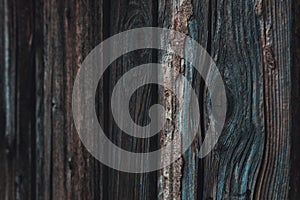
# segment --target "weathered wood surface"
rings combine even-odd
[[[80,0],[72,1],[46,0],[14,1],[0,0],[0,182],[0,199],[263,199],[299,199],[300,163],[299,159],[300,67],[299,18],[300,6],[298,0],[249,0],[245,1],[231,0],[200,0],[162,0],[158,1],[136,0]],[[93,158],[81,143],[74,126],[71,109],[71,96],[74,79],[82,61],[89,52],[99,43],[110,36],[125,30],[145,26],[155,26],[169,28],[185,33],[195,39],[205,48],[215,61],[224,79],[228,101],[228,111],[225,127],[217,145],[211,153],[204,159],[197,158],[197,151],[204,135],[199,136],[188,151],[178,160],[170,166],[156,172],[141,174],[130,174],[110,169]],[[202,134],[210,123],[207,118],[209,110],[209,94],[201,78],[188,63],[183,64],[178,58],[173,57],[169,60],[162,56],[161,52],[150,50],[143,50],[130,53],[120,58],[112,64],[99,83],[96,108],[99,115],[99,121],[114,143],[127,150],[140,152],[153,150],[166,143],[169,132],[163,132],[150,140],[135,139],[123,133],[114,122],[111,116],[109,98],[114,85],[120,77],[130,69],[144,63],[160,61],[166,67],[177,69],[191,81],[199,97],[201,116]],[[132,119],[140,124],[146,124],[150,121],[145,113],[153,103],[158,101],[164,105],[170,105],[170,113],[166,115],[174,122],[172,126],[176,127],[176,123],[189,123],[189,121],[178,122],[176,118],[179,114],[173,97],[166,96],[159,88],[148,85],[138,90],[131,100]],[[189,103],[188,95],[182,91],[185,106]],[[173,74],[165,74],[166,78]]]
[[[107,27],[109,32],[107,36],[110,36],[129,29],[144,27],[155,26],[156,6],[155,2],[144,0],[117,0],[113,1],[110,1],[109,10],[109,23]],[[109,169],[106,174],[108,178],[107,181],[108,186],[107,191],[107,199],[156,199],[156,182],[157,176],[155,172],[140,174],[132,174]],[[114,87],[118,80],[129,70],[139,65],[154,62],[155,57],[152,50],[136,50],[138,51],[131,52],[117,59],[110,67],[108,74],[109,83],[107,86],[109,89],[108,96],[110,97]],[[150,146],[155,145],[156,141],[148,139],[137,139],[123,132],[114,121],[111,112],[109,111],[107,116],[109,120],[107,128],[109,138],[118,146],[128,151],[137,152],[146,152],[150,151]],[[141,125],[146,125],[150,122],[147,113],[148,108],[155,102],[155,92],[151,86],[147,85],[145,87],[138,89],[131,99],[130,111],[133,121]],[[119,105],[124,106],[123,97],[119,96],[117,101]],[[147,77],[143,77],[146,81]],[[111,106],[110,102],[107,106]],[[132,162],[129,160],[125,162]]]
[[[300,126],[299,122],[300,116],[300,104],[299,106],[300,98],[300,20],[299,22],[300,14],[300,1],[296,1],[292,3],[292,13],[293,11],[292,18],[292,26],[291,24],[292,32],[291,45],[292,61],[291,74],[292,82],[291,89],[292,93],[291,98],[291,105],[292,109],[291,113],[292,123],[291,121],[292,127],[292,138],[291,136],[292,143],[291,156],[292,154],[291,163],[291,173],[290,190],[289,199],[300,199],[300,187],[299,189],[300,181],[300,157],[298,152],[300,152],[300,144],[299,146],[300,138]]]

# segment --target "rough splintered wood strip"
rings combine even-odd
[[[182,59],[176,55],[168,54],[159,58],[164,67],[160,73],[164,74],[163,81],[166,83],[170,82],[173,88],[170,90],[165,88],[164,88],[160,98],[166,109],[166,116],[167,121],[166,126],[163,131],[161,131],[160,145],[164,146],[175,138],[180,137],[182,133],[179,132],[179,128],[184,125],[181,123],[188,123],[188,121],[181,121],[179,103],[183,104],[184,102],[177,102],[177,98],[172,91],[175,89],[182,98],[185,94],[182,80],[175,78],[178,76],[170,71],[172,69],[178,73],[185,74],[185,62],[182,62]],[[185,34],[188,34],[188,23],[193,13],[193,8],[191,0],[185,0],[183,1],[163,1],[159,2],[159,26],[167,27]],[[183,164],[183,158],[181,157],[169,166],[168,166],[159,171],[159,182],[158,195],[159,199],[181,199],[182,178]],[[185,38],[179,38],[174,42],[170,43],[170,48],[180,48],[183,53],[184,49]],[[169,158],[162,158],[161,162],[165,162],[173,156],[173,152],[170,152]],[[182,144],[180,143],[174,148],[181,149]]]

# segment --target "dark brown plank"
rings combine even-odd
[[[39,169],[38,186],[38,196],[47,199],[90,199],[103,197],[103,185],[105,181],[101,175],[103,167],[87,151],[81,142],[79,138],[72,119],[72,89],[75,76],[78,69],[81,63],[85,57],[103,38],[101,30],[103,30],[103,6],[102,1],[83,1],[46,1],[43,5],[44,16],[43,23],[43,48],[44,60],[41,60],[44,64],[37,65],[38,102],[37,107],[38,118],[40,121],[38,128],[39,144],[38,154],[41,160],[38,164]],[[103,101],[102,98],[98,98],[100,106]],[[80,94],[82,99],[85,94]],[[102,112],[99,117],[102,118]]]
[[[293,21],[291,27],[292,31],[291,40],[291,52],[293,57],[291,68],[291,82],[292,80],[291,89],[291,117],[292,135],[291,139],[292,143],[291,156],[291,160],[290,183],[290,188],[289,199],[300,199],[300,191],[299,187],[300,181],[300,157],[298,152],[300,151],[300,133],[299,135],[300,129],[300,125],[299,121],[300,117],[300,103],[299,105],[300,99],[300,21],[298,20],[300,17],[300,1],[293,1],[292,3]]]
[[[3,103],[2,112],[4,114],[1,139],[3,142],[1,145],[2,170],[4,183],[1,187],[1,199],[29,199],[33,197],[35,189],[34,179],[35,167],[34,168],[35,156],[34,152],[35,146],[34,140],[35,118],[34,107],[35,103],[34,94],[35,96],[34,73],[34,44],[33,40],[34,20],[34,12],[30,12],[34,9],[33,1],[24,2],[18,1],[1,1],[1,12],[2,16],[1,31],[3,30],[1,37],[1,68],[2,80],[1,89],[4,91],[2,99]]]
[[[40,1],[0,0],[0,184],[0,199],[184,199],[299,199],[299,94],[299,2],[295,0],[280,1],[272,0],[239,1],[213,0],[170,0],[154,1],[126,0],[102,1],[94,0],[62,1],[54,0]],[[100,81],[96,108],[99,115],[99,121],[109,137],[115,144],[129,151],[142,152],[154,150],[157,146],[166,144],[170,135],[175,136],[179,125],[185,126],[194,119],[179,120],[180,116],[175,97],[156,87],[148,86],[141,88],[133,95],[130,107],[133,120],[140,124],[149,124],[148,111],[150,106],[158,101],[170,109],[166,116],[170,121],[169,128],[161,132],[160,138],[143,139],[135,139],[122,132],[112,118],[110,104],[110,97],[113,87],[122,75],[132,68],[144,63],[160,61],[164,64],[165,80],[173,82],[178,86],[184,84],[166,69],[172,68],[184,75],[192,82],[198,96],[200,104],[202,132],[183,156],[171,165],[157,172],[141,174],[132,174],[116,171],[103,165],[92,157],[80,141],[72,119],[72,87],[77,72],[86,55],[97,45],[106,38],[122,31],[143,26],[156,26],[170,28],[187,34],[199,42],[215,60],[226,85],[228,104],[227,120],[222,135],[213,151],[205,159],[198,159],[197,151],[205,135],[203,134],[210,122],[207,117],[210,113],[210,95],[201,78],[188,63],[175,56],[162,57],[163,53],[150,50],[142,50],[130,53],[116,60]],[[184,90],[179,90],[183,98],[184,109],[188,112],[189,96]],[[85,104],[85,92],[79,95]]]
[[[156,5],[155,1],[139,0],[117,0],[115,1],[110,1],[109,8],[109,36],[131,29],[148,26],[155,26],[156,22]],[[109,169],[107,173],[108,178],[108,184],[107,199],[156,199],[156,172],[140,174],[132,174]],[[155,58],[153,52],[150,50],[142,50],[130,53],[118,59],[110,66],[109,77],[109,95],[111,95],[113,89],[119,78],[129,70],[142,64],[153,62]],[[137,152],[146,152],[150,150],[152,142],[155,146],[156,140],[151,141],[147,139],[137,139],[130,136],[120,130],[118,125],[113,120],[110,107],[108,120],[107,132],[109,137],[114,144],[128,151]],[[137,92],[132,96],[132,100],[129,107],[133,121],[140,125],[150,123],[147,115],[149,107],[154,103],[154,99],[151,97],[154,95],[153,88],[149,84],[135,91]],[[125,106],[121,97],[119,97],[118,102],[121,105]],[[109,107],[111,102],[109,98]],[[145,80],[148,80],[145,75]],[[125,162],[132,162],[129,160]]]
[[[1,56],[0,58],[1,62],[0,66],[1,72],[1,93],[1,141],[0,149],[1,161],[1,186],[0,199],[16,199],[16,188],[15,184],[16,168],[16,117],[16,105],[15,107],[16,99],[16,60],[15,55],[16,47],[15,18],[16,20],[15,11],[16,9],[12,1],[2,0],[0,5],[1,7],[1,39],[0,37],[1,45]]]

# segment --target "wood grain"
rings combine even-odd
[[[72,89],[75,76],[78,69],[85,56],[103,39],[103,35],[101,31],[103,28],[103,8],[102,1],[47,1],[40,5],[44,15],[40,30],[42,30],[40,51],[36,53],[44,52],[38,55],[38,59],[41,59],[37,69],[36,75],[37,79],[38,90],[37,118],[39,120],[37,136],[38,149],[37,154],[40,158],[37,164],[39,175],[37,178],[38,186],[38,190],[37,198],[50,199],[90,199],[103,197],[103,190],[105,183],[104,177],[99,175],[103,173],[103,168],[87,151],[83,146],[76,132],[72,118],[71,105]],[[101,98],[99,98],[99,106],[103,106]],[[100,118],[104,114],[100,113]]]
[[[140,27],[155,26],[155,18],[156,6],[155,2],[143,0],[117,0],[110,2],[110,17],[108,26],[109,30],[109,35],[111,36],[120,32]],[[130,174],[109,169],[107,172],[108,180],[108,199],[155,199],[156,195],[156,172],[141,174]],[[154,62],[154,54],[152,50],[141,50],[129,53],[119,58],[110,66],[109,75],[109,89],[108,100],[110,103],[110,97],[114,87],[117,82],[128,70],[145,63]],[[107,126],[107,132],[110,139],[117,145],[129,151],[136,152],[148,152],[152,146],[156,143],[155,137],[151,139],[137,139],[130,136],[123,132],[114,121],[110,108],[108,112],[109,120]],[[152,85],[147,85],[136,91],[136,93],[132,96],[129,108],[133,121],[140,125],[146,125],[149,123],[148,112],[149,107],[156,101],[152,96],[154,94]],[[117,101],[120,106],[125,106],[121,96]],[[146,81],[150,78],[146,76],[142,78]],[[132,41],[128,41],[128,46]],[[133,161],[125,160],[129,163]],[[109,107],[111,106],[109,102]]]
[[[295,0],[278,1],[274,0],[249,0],[245,1],[233,0],[164,0],[158,1],[136,0],[65,0],[31,0],[27,1],[15,0],[0,0],[0,199],[157,199],[240,199],[299,199],[300,161],[298,154],[299,148],[299,82],[300,78],[299,67],[300,56],[299,2]],[[154,103],[160,103],[169,109],[165,116],[169,119],[169,129],[162,131],[158,136],[147,139],[136,139],[122,132],[114,121],[111,112],[110,97],[114,86],[122,75],[132,68],[150,62],[159,62],[163,64],[164,80],[179,86],[183,84],[169,69],[174,69],[185,76],[192,84],[199,98],[201,117],[201,131],[190,148],[173,164],[156,172],[141,174],[133,174],[116,171],[103,165],[92,157],[82,144],[73,123],[71,102],[74,79],[82,61],[91,50],[103,40],[113,35],[126,30],[146,26],[164,27],[183,32],[199,42],[207,51],[215,61],[225,83],[228,103],[228,112],[223,132],[214,150],[205,159],[198,159],[197,152],[205,135],[205,131],[210,123],[210,94],[201,77],[188,63],[173,55],[166,57],[163,52],[151,50],[141,50],[132,52],[117,59],[104,74],[99,83],[96,101],[99,122],[113,143],[129,151],[140,152],[153,151],[164,145],[177,133],[178,127],[191,123],[193,119],[180,120],[180,115],[176,98],[163,88],[151,85],[140,88],[132,97],[129,108],[134,121],[141,125],[149,124],[148,110]],[[178,87],[183,98],[183,110],[189,111],[189,95],[182,87]],[[84,91],[80,96],[85,104]],[[189,44],[185,44],[185,50],[190,49]],[[122,97],[118,102],[122,105]]]
[[[164,129],[161,133],[160,145],[164,146],[169,142],[176,137],[186,137],[190,137],[188,132],[180,133],[180,127],[188,127],[191,119],[182,121],[181,113],[184,112],[189,112],[189,106],[188,108],[190,94],[188,94],[183,86],[183,81],[175,74],[171,70],[171,69],[180,74],[187,76],[189,81],[192,81],[192,68],[188,63],[178,56],[162,52],[159,56],[159,60],[163,65],[163,69],[158,73],[163,73],[164,82],[168,85],[172,85],[172,88],[178,92],[175,92],[185,99],[181,102],[177,102],[177,96],[173,95],[171,90],[164,88],[160,90],[159,97],[161,104],[165,106],[166,110],[166,116],[167,122]],[[159,171],[159,180],[158,195],[159,199],[192,199],[196,198],[198,160],[196,155],[194,143],[184,156],[180,158],[170,165]],[[161,27],[167,28],[187,34],[189,33],[189,21],[193,14],[193,6],[191,0],[186,0],[182,1],[159,1],[159,7],[158,26]],[[180,45],[175,44],[172,48],[182,49],[184,53],[184,38],[175,41]],[[182,104],[182,112],[180,111],[178,105],[180,103]],[[182,144],[177,144],[176,148],[180,149]],[[163,157],[162,161],[170,159]],[[160,41],[163,43],[170,42],[166,41]],[[168,156],[173,156],[172,153]],[[166,38],[167,40],[171,38]]]
[[[203,199],[250,199],[254,198],[261,199],[269,198],[280,199],[285,199],[288,191],[289,163],[288,157],[290,149],[289,139],[291,130],[288,122],[290,110],[287,103],[290,99],[290,73],[289,69],[291,57],[290,52],[282,49],[289,49],[290,43],[288,35],[282,34],[289,31],[289,24],[291,20],[288,14],[291,8],[288,1],[279,5],[274,2],[265,2],[212,1],[208,2],[203,1],[193,3],[195,16],[190,23],[191,35],[195,35],[201,44],[206,48],[216,62],[219,69],[223,75],[227,90],[227,96],[229,100],[227,122],[218,144],[213,152],[198,165],[203,173],[203,179],[199,179]],[[170,1],[162,2],[161,12],[161,20],[164,27],[173,27],[169,24],[174,18],[172,8],[176,11],[180,10],[178,4],[184,2]],[[161,188],[163,194],[171,191],[172,195],[176,195],[177,191],[172,190],[172,185],[178,184],[178,177],[184,189],[187,177],[177,173],[168,173],[169,177],[166,186]],[[203,92],[205,105],[204,111],[209,112],[209,97],[205,88]],[[281,18],[277,18],[272,13],[282,12]],[[206,120],[207,112],[204,116],[204,125],[210,122]],[[241,12],[234,8],[242,8]],[[271,28],[276,26],[275,31]],[[198,34],[192,31],[197,30]]]
[[[264,1],[263,10],[264,13],[261,17],[262,40],[264,60],[263,58],[264,72],[264,95],[265,117],[265,144],[263,164],[260,170],[259,178],[256,189],[257,193],[257,198],[261,198],[284,199],[288,198],[289,182],[290,157],[291,143],[290,144],[291,130],[290,122],[291,114],[291,109],[290,105],[291,99],[291,50],[290,52],[291,41],[289,36],[291,33],[290,26],[291,20],[290,16],[291,8],[291,1],[282,2],[270,1]],[[281,13],[281,15],[275,15],[272,13]]]
[[[299,188],[300,180],[300,170],[299,172],[300,164],[300,158],[298,153],[296,153],[300,151],[300,146],[298,145],[300,141],[300,134],[299,136],[300,129],[300,125],[299,121],[300,117],[300,104],[299,106],[300,98],[300,87],[299,89],[300,83],[300,21],[298,20],[300,16],[300,2],[295,0],[292,4],[293,19],[291,27],[292,31],[291,46],[292,61],[291,70],[291,79],[292,83],[291,88],[291,116],[292,120],[291,125],[292,130],[291,139],[292,143],[291,156],[290,186],[289,199],[300,199],[300,192]]]
[[[215,149],[208,157],[204,159],[203,199],[252,199],[258,171],[262,158],[263,146],[264,124],[263,117],[264,113],[263,108],[263,88],[261,39],[258,18],[254,9],[254,3],[249,1],[239,2],[241,1],[212,1],[208,6],[209,13],[208,42],[208,51],[215,61],[222,75],[225,82],[228,101],[228,110],[226,122],[223,132]],[[209,103],[209,97],[205,91],[204,102]],[[203,124],[209,124],[208,120]],[[205,109],[206,113],[210,109]]]
[[[35,99],[33,98],[35,93],[34,74],[34,45],[33,41],[34,19],[34,12],[30,11],[34,9],[33,1],[26,2],[14,1],[1,1],[1,27],[1,77],[2,81],[1,88],[3,92],[2,101],[3,103],[1,113],[5,114],[1,128],[1,169],[2,177],[4,181],[1,190],[0,199],[27,199],[31,197],[35,190],[34,177],[35,169],[34,165],[35,159],[35,144],[34,140],[35,136],[35,120],[34,111]]]

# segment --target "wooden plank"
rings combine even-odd
[[[287,122],[290,112],[289,107],[290,93],[289,89],[290,81],[290,51],[281,49],[289,49],[289,24],[291,20],[288,14],[291,8],[288,1],[281,4],[277,2],[253,2],[201,1],[193,4],[195,16],[192,20],[190,28],[198,31],[198,40],[208,51],[216,62],[226,84],[228,101],[228,110],[227,122],[218,144],[213,152],[198,165],[204,177],[199,179],[200,197],[207,199],[246,199],[271,197],[277,199],[286,198],[289,172],[290,127]],[[173,170],[182,169],[182,161],[179,161],[169,168],[162,170],[161,174],[169,175],[160,179],[164,182],[159,189],[162,199],[183,197],[179,188],[178,184],[186,184],[187,177]],[[180,4],[186,1],[168,1],[160,3],[160,12],[161,26],[174,28],[172,21],[176,16],[172,13],[180,11]],[[209,96],[205,88],[203,98],[205,105],[206,117],[209,113]],[[204,116],[204,126],[210,123]],[[284,13],[277,18],[273,13]],[[176,105],[172,114],[176,115]]]
[[[25,2],[21,1],[16,1],[14,5],[16,6],[16,43],[15,49],[16,57],[16,74],[17,79],[16,83],[17,89],[15,92],[16,96],[16,106],[17,110],[16,115],[17,128],[16,133],[16,153],[17,164],[15,181],[16,187],[16,199],[29,199],[34,196],[35,188],[34,180],[35,172],[35,141],[34,143],[35,135],[35,99],[33,98],[35,95],[35,83],[34,79],[35,69],[35,60],[34,56],[35,54],[34,31],[35,23],[34,25],[35,12],[31,12],[34,10],[34,1],[29,1]]]
[[[2,83],[1,88],[4,92],[2,97],[3,107],[2,113],[5,114],[1,128],[3,135],[1,135],[3,142],[1,145],[1,157],[2,161],[3,184],[1,187],[1,199],[29,199],[34,195],[35,185],[33,180],[35,171],[34,164],[34,129],[35,124],[34,111],[34,94],[35,90],[34,79],[34,47],[33,40],[34,18],[34,12],[31,12],[35,6],[31,0],[26,3],[19,1],[6,1],[1,1],[1,12],[2,16],[1,31],[3,30],[1,37],[1,65]]]
[[[208,51],[216,63],[225,83],[228,102],[228,106],[227,117],[223,132],[214,151],[203,160],[203,192],[202,197],[205,199],[252,199],[258,171],[262,159],[263,147],[264,124],[263,117],[263,79],[262,75],[263,67],[262,62],[261,39],[261,34],[257,16],[254,11],[254,3],[249,1],[212,1],[200,8],[199,12],[205,13],[204,15],[208,17],[208,26],[207,45]],[[206,90],[204,93],[204,101],[206,105],[205,113],[209,112],[209,97]],[[204,120],[205,128],[209,124],[209,120]]]
[[[289,49],[290,41],[288,36],[290,31],[289,24],[291,20],[289,16],[290,10],[290,2],[260,1],[254,2],[234,2],[218,1],[211,4],[211,42],[211,54],[216,61],[219,68],[223,74],[228,90],[227,95],[229,99],[229,114],[224,131],[214,152],[205,159],[203,198],[220,199],[263,199],[267,198],[278,199],[286,199],[288,191],[290,144],[290,136],[291,130],[288,121],[290,117],[290,72],[290,61],[291,57]],[[281,13],[280,18],[273,13]]]
[[[170,165],[159,171],[158,199],[196,199],[197,195],[197,183],[198,161],[196,154],[196,147],[194,143],[183,156]],[[191,29],[195,26],[189,24],[194,11],[192,1],[188,0],[178,1],[159,1],[158,27],[170,28],[188,35]],[[164,146],[171,140],[176,137],[189,137],[189,133],[180,133],[180,127],[188,127],[190,122],[188,119],[181,121],[181,112],[178,107],[177,97],[171,94],[175,92],[165,88],[162,88],[159,93],[160,102],[166,107],[166,114],[165,116],[168,121],[164,129],[161,133],[160,145]],[[159,72],[164,74],[164,82],[172,85],[179,95],[183,97],[182,108],[182,112],[189,112],[189,96],[191,95],[184,91],[185,87],[179,87],[183,85],[183,80],[176,78],[179,76],[169,70],[173,69],[178,73],[185,75],[189,81],[192,81],[193,74],[192,67],[187,63],[177,56],[173,55],[166,56],[164,51],[159,56],[159,60],[163,65],[163,69]],[[184,38],[182,41],[178,41],[179,44],[184,44]],[[169,159],[171,158],[160,158],[164,161]],[[181,144],[178,144],[177,148],[181,148]],[[196,37],[192,32],[191,37]],[[168,41],[160,41],[164,43]],[[190,46],[186,46],[187,50]],[[179,45],[177,48],[181,48],[184,51]]]
[[[103,188],[105,184],[104,177],[99,177],[103,172],[103,167],[87,151],[83,146],[79,138],[72,119],[72,107],[71,103],[73,82],[77,71],[84,58],[103,38],[101,30],[103,30],[103,6],[102,1],[83,1],[47,1],[43,3],[43,27],[39,29],[43,31],[44,42],[41,45],[44,56],[37,67],[38,102],[37,107],[37,116],[40,121],[37,127],[38,132],[37,143],[40,145],[37,153],[41,161],[37,163],[39,174],[38,181],[38,197],[42,197],[46,199],[82,199],[103,198]],[[103,106],[103,98],[98,98],[99,106]],[[38,59],[42,59],[42,55],[38,54]],[[103,119],[103,113],[100,113],[100,119]],[[103,93],[99,90],[99,95]],[[80,94],[82,98],[85,94]]]
[[[41,1],[37,0],[23,1],[0,0],[0,170],[0,199],[217,199],[299,199],[299,133],[299,21],[299,2],[295,0],[280,1],[270,0],[238,1],[214,0],[210,1],[178,0],[147,1],[133,0],[100,1],[96,0],[62,1],[53,0]],[[130,69],[141,64],[158,61],[164,64],[165,81],[173,81],[178,87],[183,84],[180,80],[174,81],[176,77],[168,70],[172,68],[184,75],[191,81],[199,97],[201,116],[202,133],[182,157],[171,165],[157,172],[141,174],[132,174],[116,171],[103,165],[92,157],[81,143],[73,123],[71,102],[73,82],[80,64],[88,53],[105,38],[122,31],[143,26],[156,26],[168,28],[188,34],[202,45],[215,60],[225,82],[228,101],[227,120],[222,134],[216,147],[205,159],[197,159],[197,151],[210,121],[207,117],[210,113],[210,96],[201,78],[188,63],[175,56],[163,57],[163,53],[150,50],[135,51],[120,58],[112,64],[99,83],[96,108],[99,114],[99,121],[110,139],[117,145],[129,151],[142,152],[154,150],[157,146],[166,144],[170,135],[174,136],[179,125],[183,126],[189,123],[189,119],[181,122],[175,97],[156,87],[148,86],[141,88],[133,95],[130,107],[133,120],[140,124],[147,124],[149,120],[146,114],[150,106],[158,101],[170,109],[166,116],[170,121],[171,128],[161,132],[160,138],[154,137],[150,139],[135,139],[123,133],[114,122],[111,114],[109,97],[114,86],[120,77]],[[183,103],[185,111],[188,111],[189,98],[182,86],[179,92],[184,98]],[[84,92],[81,96],[84,102]],[[190,49],[187,43],[185,48]]]
[[[16,189],[15,185],[16,167],[16,144],[16,121],[15,117],[16,113],[16,105],[15,107],[16,97],[15,93],[16,89],[16,71],[15,54],[16,48],[15,17],[15,8],[13,2],[11,1],[2,0],[0,5],[1,7],[1,20],[1,39],[0,37],[1,45],[1,56],[0,58],[1,62],[0,66],[1,72],[1,93],[1,120],[1,131],[1,143],[0,147],[1,163],[1,186],[0,199],[16,199]]]
[[[139,0],[116,0],[110,2],[109,8],[110,12],[109,27],[109,36],[131,29],[148,26],[155,26],[156,22],[156,13],[157,9],[155,1]],[[156,172],[140,174],[133,174],[121,172],[111,169],[107,170],[108,181],[108,186],[107,199],[156,199]],[[152,50],[140,50],[128,54],[118,59],[110,66],[109,75],[109,92],[108,97],[110,98],[113,89],[119,78],[132,68],[143,64],[153,62],[155,58]],[[118,126],[113,120],[110,108],[109,113],[107,132],[110,139],[116,145],[128,151],[137,152],[148,152],[157,142],[155,138],[149,139],[140,139],[134,138],[121,131]],[[135,92],[129,107],[133,121],[140,125],[145,125],[149,123],[149,120],[147,115],[149,107],[156,101],[152,97],[155,93],[155,89],[150,85],[146,85]],[[125,106],[122,97],[118,97],[118,101],[119,105]],[[147,81],[148,77],[142,77]],[[128,160],[126,162],[130,163],[132,161]],[[109,106],[111,106],[109,98]]]
[[[300,21],[298,20],[300,16],[300,1],[292,1],[292,11],[293,21],[291,27],[292,31],[291,40],[291,50],[293,61],[291,67],[291,82],[292,80],[291,89],[291,117],[292,135],[291,140],[292,144],[291,155],[291,160],[290,183],[290,190],[289,199],[300,199],[300,191],[299,187],[300,183],[300,158],[299,154],[300,148],[299,144],[300,142],[300,134],[299,136],[300,128],[299,120],[300,118],[300,103],[299,105],[300,99]]]
[[[290,26],[291,22],[291,14],[292,10],[290,1],[281,2],[268,0],[263,2],[262,7],[261,23],[262,39],[263,65],[264,69],[263,73],[264,82],[265,132],[264,151],[263,162],[260,170],[259,177],[256,187],[256,198],[287,199],[289,188],[291,152],[291,126],[290,122],[291,118],[291,57],[291,30]],[[279,16],[273,13],[281,13]]]

